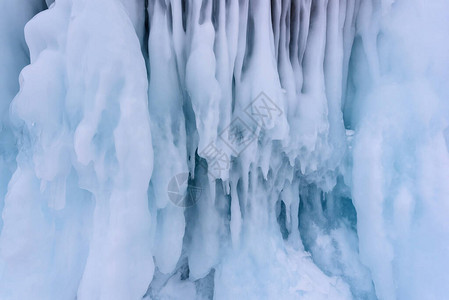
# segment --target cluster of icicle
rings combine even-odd
[[[379,20],[392,4],[378,0],[188,0],[55,0],[7,0],[0,2],[0,101],[1,127],[0,160],[0,194],[2,213],[0,228],[0,299],[353,299],[391,299],[409,296],[406,279],[403,267],[415,257],[411,255],[393,265],[396,236],[410,229],[410,218],[402,214],[390,225],[388,195],[381,193],[393,169],[382,169],[382,161],[400,152],[381,152],[385,144],[406,148],[410,139],[397,132],[384,138],[385,127],[369,126],[379,120],[356,105],[377,96],[369,92],[382,84],[379,50]],[[172,204],[167,188],[172,177],[188,172],[187,195],[192,185],[201,191],[193,206],[182,207]],[[226,145],[220,134],[238,117],[257,138],[238,154]],[[280,111],[263,126],[245,118],[247,109],[262,92]],[[229,167],[212,179],[208,171],[213,162],[203,154],[212,143],[229,158]],[[404,182],[399,191],[397,206],[413,215],[410,192]],[[439,140],[427,147],[438,152],[446,145]],[[420,117],[412,115],[397,126],[406,127]],[[388,225],[397,229],[390,237],[385,233]],[[441,181],[449,175],[441,171]]]

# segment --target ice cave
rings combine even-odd
[[[0,0],[0,300],[209,300],[288,300],[292,299],[449,300],[449,0]]]

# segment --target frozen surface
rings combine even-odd
[[[443,299],[448,296],[449,242],[449,85],[448,0],[293,0],[289,1],[123,0],[0,0],[0,235],[0,299],[380,299]]]

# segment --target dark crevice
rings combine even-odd
[[[183,0],[181,1],[182,17],[182,24],[184,32],[186,32],[186,27],[188,11],[188,2],[187,0]]]
[[[149,6],[149,0],[145,0],[144,6],[145,12],[144,32],[143,39],[143,43],[141,46],[141,50],[147,65],[147,74],[149,74],[148,63],[149,54],[148,51],[149,32],[150,28],[149,19],[149,10],[148,12]]]
[[[286,240],[288,239],[289,233],[287,229],[286,222],[286,207],[284,201],[280,200],[279,199],[276,203],[276,212],[277,220],[280,230],[281,234],[283,239]]]
[[[244,55],[242,69],[242,74],[245,74],[247,70],[249,67],[250,58],[252,57],[254,44],[255,34],[255,26],[253,17],[250,12],[251,12],[251,3],[249,4],[248,13],[247,23],[246,42],[245,53]]]

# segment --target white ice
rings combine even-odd
[[[446,272],[449,268],[449,106],[449,41],[449,0],[294,0],[288,1],[222,0],[0,0],[0,239],[0,299],[401,299],[445,299],[449,293]]]

